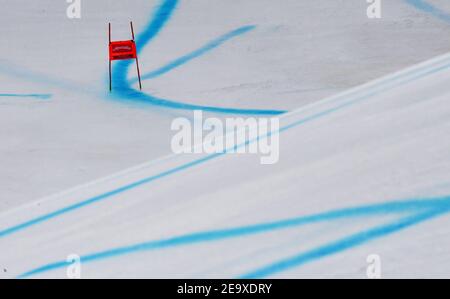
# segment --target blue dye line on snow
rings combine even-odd
[[[288,112],[284,110],[272,110],[250,109],[230,108],[211,106],[198,105],[179,102],[153,96],[130,88],[129,90],[124,89],[120,90],[117,95],[111,95],[114,97],[121,100],[126,99],[163,107],[172,109],[187,110],[193,111],[194,110],[201,110],[207,112],[220,113],[227,114],[246,115],[263,116],[267,116],[280,115]]]
[[[155,37],[156,37],[171,17],[178,3],[178,0],[164,0],[160,6],[156,10],[145,30],[136,37],[136,46],[139,54],[145,46]],[[134,91],[128,83],[127,76],[130,66],[135,61],[129,60],[121,60],[115,63],[112,81],[113,81],[113,88],[117,90],[122,96],[128,96],[129,90]]]
[[[29,98],[34,98],[44,100],[50,99],[53,96],[50,94],[12,94],[8,93],[6,94],[0,94],[0,97],[12,97]]]
[[[127,79],[128,72],[131,65],[135,61],[129,60],[121,60],[116,63],[114,67],[112,80],[114,92],[112,96],[121,99],[128,99],[142,102],[173,109],[192,110],[201,110],[209,112],[252,115],[277,115],[285,113],[287,111],[281,110],[242,109],[234,108],[227,108],[189,104],[156,97],[137,90],[133,89]],[[165,0],[155,12],[152,20],[143,32],[136,38],[137,51],[141,52],[144,47],[159,33],[171,17],[177,5],[178,0]]]
[[[426,72],[419,74],[399,83],[392,86],[383,87],[378,89],[379,90],[375,89],[361,97],[356,97],[352,99],[351,98],[346,102],[335,107],[318,113],[309,117],[294,122],[279,129],[279,131],[282,132],[292,128],[308,122],[330,114],[334,112],[338,111],[374,96],[379,94],[394,87],[398,87],[416,80],[426,76],[431,75],[450,68],[450,63],[437,68],[430,70]],[[391,80],[395,80],[394,78]]]
[[[450,210],[450,203],[447,203],[444,208],[432,209],[425,212],[414,214],[411,216],[401,218],[394,222],[366,230],[360,232],[330,243],[318,247],[306,252],[300,254],[271,264],[241,276],[240,279],[250,278],[254,279],[259,278],[264,278],[310,262],[360,246],[372,240],[387,236],[394,233],[412,226],[449,212]]]
[[[31,82],[37,83],[41,85],[50,86],[60,88],[67,90],[82,93],[93,94],[99,94],[101,92],[92,87],[65,79],[50,76],[46,74],[38,72],[33,71],[22,66],[19,66],[7,61],[0,59],[0,72],[8,76],[14,77]]]
[[[361,245],[373,239],[382,237],[393,233],[450,211],[450,196],[404,201],[397,201],[373,205],[343,209],[312,215],[278,221],[227,229],[202,232],[184,235],[171,238],[141,243],[112,249],[83,256],[80,260],[83,264],[134,253],[216,241],[253,235],[322,222],[374,215],[407,214],[394,222],[367,230],[301,254],[292,258],[275,263],[242,276],[246,278],[261,278],[314,260],[323,257]],[[17,278],[23,278],[66,267],[71,263],[66,261],[59,261],[36,268],[23,274]]]
[[[405,0],[406,2],[407,3],[420,10],[432,15],[437,18],[442,20],[443,21],[450,23],[450,14],[440,9],[424,0]]]
[[[202,163],[214,158],[225,153],[220,153],[197,160],[180,166],[161,173],[141,180],[125,186],[116,189],[102,194],[52,212],[22,223],[0,231],[0,238],[7,236],[32,226],[49,220],[54,218],[81,208],[109,198],[148,183],[165,177]]]
[[[232,31],[208,43],[202,47],[167,64],[151,72],[145,74],[140,77],[144,80],[148,79],[152,79],[163,75],[176,68],[189,62],[194,59],[199,57],[216,48],[235,37],[242,35],[254,29],[256,26],[246,26],[239,28]],[[130,82],[135,83],[139,79],[135,78]]]

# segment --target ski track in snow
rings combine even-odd
[[[204,242],[208,242],[268,232],[287,228],[340,219],[362,217],[373,215],[401,214],[397,220],[359,232],[308,251],[273,263],[242,275],[243,278],[262,278],[340,252],[359,246],[375,239],[383,237],[450,212],[450,195],[438,198],[417,199],[337,210],[324,213],[279,221],[223,230],[210,231],[188,234],[172,238],[141,243],[107,250],[83,256],[81,260],[86,263],[140,251],[153,250]],[[222,153],[208,156],[166,171],[162,173],[83,201],[76,204],[7,229],[0,230],[0,239],[16,232],[75,210],[181,171],[201,164],[224,154]],[[123,97],[149,101],[155,104],[177,109],[200,109],[208,111],[230,113],[261,114],[278,114],[283,112],[274,110],[252,110],[220,108],[199,106],[179,103],[157,98],[132,89],[126,77],[131,61],[122,61],[115,68],[114,84],[119,86],[119,96]],[[289,129],[335,112],[379,93],[449,68],[450,60],[448,63],[433,68],[433,64],[406,74],[390,78],[383,84],[370,88],[366,94],[351,98],[344,103],[283,127],[280,131],[285,131]],[[177,4],[177,0],[165,0],[155,14],[146,31],[138,37],[139,52],[153,38],[157,35],[170,17]],[[146,79],[161,75],[218,46],[220,42],[215,45],[199,49],[153,72],[146,74]],[[450,22],[450,15],[423,0],[404,0],[409,4],[446,22]],[[59,261],[28,271],[18,277],[22,278],[69,266],[67,261]],[[37,97],[41,95],[23,95]]]

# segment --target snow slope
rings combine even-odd
[[[0,170],[1,211],[33,200],[170,153],[170,123],[175,115],[192,115],[188,111],[168,109],[127,98],[112,99],[107,93],[107,22],[112,21],[114,39],[130,38],[128,21],[132,19],[139,36],[151,21],[153,11],[161,0],[132,0],[125,3],[117,0],[83,1],[81,20],[71,20],[66,17],[67,2],[50,0],[35,1],[17,0],[2,0],[3,7],[0,30],[0,76],[2,94],[51,94],[49,99],[26,97],[1,97],[0,137],[1,141]],[[366,3],[359,0],[331,1],[263,0],[198,0],[179,2],[156,38],[145,44],[140,61],[143,74],[154,71],[244,26],[256,26],[253,30],[237,35],[163,75],[144,82],[144,93],[184,103],[233,108],[290,110],[448,51],[450,44],[446,38],[450,30],[445,21],[404,1],[385,1],[382,20],[368,20],[365,15]],[[446,1],[433,1],[443,11],[449,11]],[[132,68],[128,77],[133,78],[135,74]]]
[[[166,0],[150,11],[157,1],[135,1],[135,7],[116,1],[84,1],[82,20],[67,20],[64,13],[65,4],[33,4],[8,1],[12,11],[2,19],[1,34],[11,38],[7,45],[4,38],[0,49],[18,49],[0,62],[1,90],[1,121],[2,155],[0,215],[0,277],[65,277],[68,254],[82,255],[82,276],[92,277],[365,277],[367,255],[381,255],[384,277],[449,277],[448,213],[450,209],[449,159],[450,107],[448,103],[450,71],[449,54],[350,90],[347,89],[415,63],[448,52],[449,42],[442,38],[450,29],[446,1],[390,1],[384,5],[384,19],[367,20],[364,1],[280,1],[281,5],[272,1],[180,1]],[[250,155],[170,155],[170,121],[176,116],[192,116],[191,109],[201,105],[213,115],[273,115],[283,111],[292,111],[281,115],[280,162],[271,166],[259,165],[259,157]],[[105,22],[113,21],[113,36],[126,37],[130,14],[137,27],[143,69],[150,74],[141,93],[126,78],[129,65],[121,62],[114,67],[114,85],[117,89],[112,97],[105,90]],[[109,177],[41,200],[34,199],[133,165],[141,161],[151,161]],[[17,31],[10,21],[23,19],[23,27]],[[11,97],[19,92],[29,97]]]

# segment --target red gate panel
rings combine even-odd
[[[137,57],[136,48],[135,42],[132,40],[128,40],[130,41],[115,41],[110,43],[109,48],[109,56],[111,61],[115,60],[134,59]]]

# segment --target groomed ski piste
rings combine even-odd
[[[7,0],[0,21],[0,278],[66,278],[71,255],[81,256],[81,278],[366,278],[369,256],[380,256],[382,278],[450,277],[450,38],[450,4],[443,0],[383,0],[382,19],[367,19],[367,1],[231,0],[186,0],[82,1],[82,19],[67,19],[65,1],[45,0],[41,1]],[[280,117],[280,131],[262,135],[279,134],[281,159],[274,165],[261,165],[258,154],[173,154],[170,147],[172,119],[181,116],[191,118],[195,109],[215,117]],[[113,92],[109,94],[107,67],[107,24],[111,21],[114,39],[129,38],[128,21],[134,20],[144,90],[138,89],[132,60],[113,63]]]

